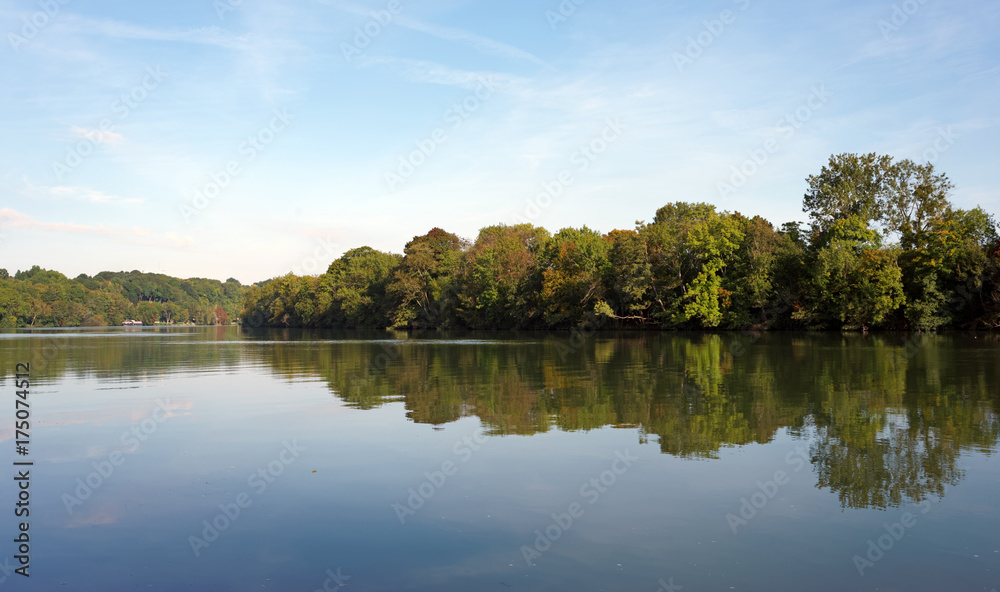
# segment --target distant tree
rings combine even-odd
[[[844,154],[831,156],[827,165],[823,166],[819,174],[808,176],[809,188],[804,198],[803,207],[812,221],[813,235],[823,234],[838,220],[853,218],[861,221],[867,226],[882,219],[890,198],[894,171],[891,157],[871,153],[866,155]]]
[[[30,305],[23,295],[8,282],[4,282],[0,284],[0,327],[5,328],[11,328],[22,326],[30,313]]]
[[[527,327],[540,320],[541,306],[538,296],[541,290],[541,271],[538,263],[550,234],[544,229],[527,223],[510,226],[502,224],[483,228],[475,242],[466,253],[462,270],[458,314],[463,323],[472,328],[493,328],[506,329]]]
[[[996,225],[992,217],[980,208],[969,210],[952,209],[948,204],[943,210],[911,232],[900,257],[907,297],[905,320],[910,328],[920,330],[933,330],[960,320],[967,323],[983,310],[984,297],[988,299],[988,294],[983,292],[983,279],[990,275],[990,249],[997,239]],[[980,293],[978,298],[967,298],[972,289]]]
[[[151,302],[141,302],[134,309],[136,317],[135,318],[142,321],[144,325],[152,325],[160,320],[160,311],[159,306]]]
[[[560,230],[546,242],[542,258],[542,299],[545,304],[544,313],[545,322],[550,326],[574,325],[593,320],[594,305],[604,299],[604,282],[609,266],[608,254],[611,246],[610,241],[597,232],[584,226],[580,229],[568,228]]]
[[[394,273],[403,258],[397,254],[385,253],[366,246],[349,250],[331,264],[325,274],[319,278],[318,290],[328,294],[330,304],[321,312],[322,324],[328,326],[382,328],[391,326],[392,303],[388,295],[388,289]]]
[[[722,287],[722,280],[728,263],[743,237],[740,225],[726,215],[719,214],[711,204],[676,202],[662,207],[657,211],[653,224],[640,226],[640,233],[646,238],[651,268],[651,287],[654,299],[652,316],[668,327],[716,327],[721,323],[724,312],[730,306],[729,295]]]
[[[792,236],[776,232],[771,224],[759,216],[747,218],[737,213],[732,215],[732,220],[741,227],[741,240],[728,265],[726,278],[722,287],[730,294],[731,305],[724,318],[724,326],[734,329],[747,327],[768,328],[781,322],[788,308],[783,302],[779,291],[782,285],[778,275],[782,260],[798,249]]]
[[[621,323],[642,325],[648,323],[652,302],[650,297],[651,291],[652,274],[645,240],[638,232],[631,230],[614,230],[605,235],[609,243],[608,260],[604,281],[604,298],[594,306],[596,311]]]
[[[898,263],[899,250],[895,248],[883,249],[878,232],[867,227],[866,222],[857,215],[835,221],[824,233],[824,241],[811,266],[811,304],[797,313],[797,318],[816,328],[851,329],[866,330],[881,323],[904,303],[902,276]]]
[[[689,240],[690,249],[697,254],[700,269],[695,277],[687,287],[683,298],[684,306],[682,314],[675,316],[674,321],[685,322],[696,319],[702,327],[718,327],[721,323],[725,313],[732,308],[731,293],[722,286],[724,277],[729,265],[743,240],[743,229],[736,219],[728,216],[713,216],[692,228]]]
[[[945,175],[936,173],[932,164],[919,165],[909,160],[904,160],[891,165],[886,180],[885,202],[882,208],[882,222],[887,231],[900,234],[900,244],[903,249],[910,249],[945,216],[951,207],[947,197],[953,186]]]
[[[404,247],[404,256],[389,287],[389,294],[396,304],[391,318],[394,326],[429,327],[440,327],[454,322],[455,310],[457,303],[457,278],[462,262],[463,253],[469,246],[468,242],[439,228],[434,228],[425,235],[415,237]]]

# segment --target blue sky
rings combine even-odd
[[[993,0],[821,1],[807,2],[744,0],[609,3],[599,0],[472,2],[465,1],[209,0],[148,3],[68,0],[0,1],[0,119],[0,265],[12,272],[37,264],[73,275],[110,270],[138,270],[252,282],[288,272],[319,273],[344,250],[363,245],[400,253],[408,240],[436,226],[472,239],[486,225],[528,221],[551,230],[584,225],[606,232],[652,218],[656,208],[673,201],[707,201],[724,210],[763,215],[775,224],[800,219],[805,180],[837,152],[873,152],[933,163],[953,180],[955,204],[1000,212],[997,183],[1000,64],[1000,5]]]

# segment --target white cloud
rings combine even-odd
[[[60,18],[53,27],[80,35],[84,35],[142,41],[160,41],[212,45],[230,49],[245,50],[253,49],[253,43],[249,36],[236,34],[216,26],[185,29],[155,29],[117,21],[110,19],[95,19],[73,15],[68,15]]]
[[[472,90],[479,88],[484,81],[505,89],[515,83],[527,83],[525,79],[495,72],[483,71],[470,71],[457,69],[435,62],[402,58],[373,57],[364,59],[359,63],[363,66],[376,65],[385,65],[396,68],[407,81],[456,86]]]
[[[164,236],[171,246],[183,248],[189,247],[195,244],[195,239],[189,235],[179,235],[173,232],[167,232]]]
[[[25,189],[21,191],[22,195],[33,198],[42,197],[61,199],[68,199],[98,204],[118,205],[143,203],[145,200],[141,198],[124,198],[86,187],[68,186],[35,186],[26,177],[24,181]]]
[[[547,68],[552,68],[548,64],[529,52],[503,42],[465,30],[433,24],[405,15],[394,15],[391,23],[445,40],[458,42],[464,45],[471,47],[484,54],[511,59],[525,60]],[[323,3],[353,14],[371,18],[373,11],[342,0],[321,0]]]
[[[68,223],[41,222],[28,215],[9,208],[1,208],[0,213],[0,228],[39,230],[50,232],[80,234],[87,234],[126,237],[144,237],[149,235],[149,230],[135,227],[129,229],[121,228],[110,228],[103,225],[96,226]]]
[[[96,143],[101,143],[108,144],[120,142],[124,139],[122,135],[111,131],[102,131],[98,129],[85,128],[76,126],[72,126],[73,135],[80,139],[89,139]]]

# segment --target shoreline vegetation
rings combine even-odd
[[[809,223],[786,223],[778,229],[759,216],[717,211],[711,204],[676,201],[659,208],[651,222],[637,222],[635,228],[602,233],[588,228],[565,228],[554,234],[530,223],[489,225],[472,242],[437,227],[407,243],[401,256],[364,246],[347,251],[319,276],[285,275],[245,287],[236,280],[179,279],[159,274],[108,272],[72,279],[37,267],[11,276],[0,268],[0,327],[118,325],[125,319],[142,320],[145,325],[178,323],[225,324],[233,319],[248,327],[455,329],[489,330],[544,329],[779,330],[882,330],[997,329],[1000,325],[1000,246],[995,219],[980,207],[964,210],[950,204],[951,181],[932,166],[875,154],[835,154],[817,175],[810,175],[802,206]]]

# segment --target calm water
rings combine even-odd
[[[1,587],[29,590],[270,590],[310,592],[322,588],[358,591],[699,591],[1000,590],[1000,464],[995,455],[1000,435],[1000,342],[995,336],[685,335],[482,335],[328,334],[288,331],[247,333],[235,328],[144,328],[0,333],[0,435],[4,478],[0,493]],[[28,459],[30,466],[30,579],[15,574],[15,461]],[[29,455],[15,454],[15,362],[31,361]]]

